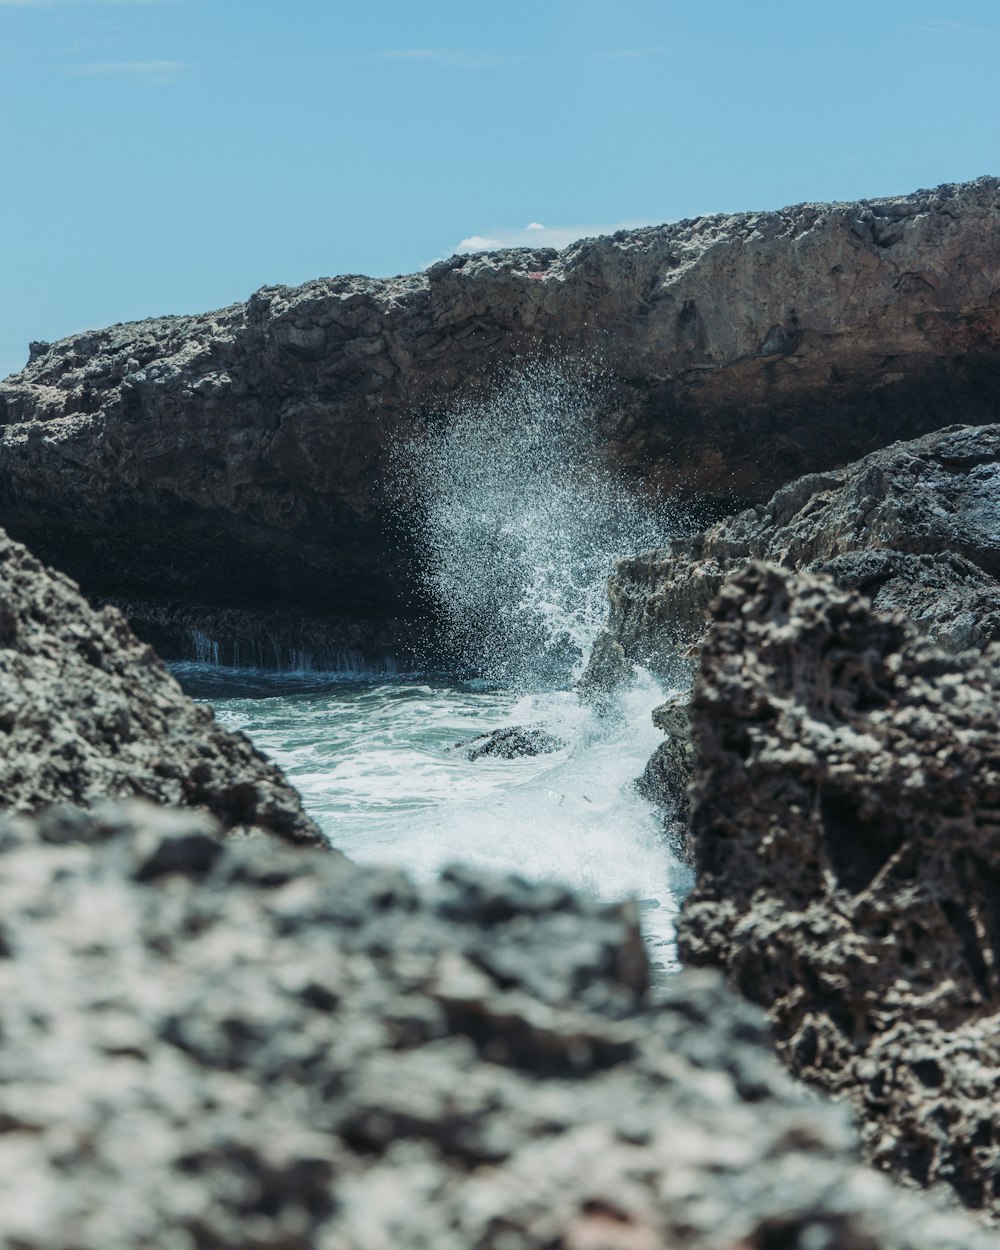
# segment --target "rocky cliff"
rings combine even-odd
[[[95,594],[229,606],[293,605],[294,610],[381,617],[408,612],[409,554],[387,518],[386,458],[408,435],[416,412],[438,409],[528,353],[599,361],[606,374],[608,455],[659,488],[718,500],[761,499],[802,472],[826,470],[891,441],[956,421],[995,420],[1000,392],[1000,181],[983,179],[889,200],[705,218],[578,243],[564,251],[515,251],[453,258],[415,276],[383,280],[349,277],[265,290],[223,312],[122,325],[33,348],[26,370],[0,385],[0,523]]]
[[[860,1163],[847,1113],[796,1086],[769,1053],[762,1018],[707,973],[683,974],[653,1001],[634,907],[596,905],[560,889],[454,871],[421,890],[393,872],[360,869],[324,852],[287,849],[266,841],[221,843],[209,817],[133,807],[106,809],[76,823],[74,841],[48,819],[0,822],[0,1074],[0,1239],[19,1250],[136,1250],[148,1246],[276,1250],[512,1250],[989,1250],[995,1239],[925,1195],[904,1193]]]
[[[967,1205],[1000,1216],[999,1127],[995,1087],[1000,1054],[1000,648],[951,655],[927,642],[899,615],[879,616],[857,592],[839,590],[830,579],[754,564],[724,586],[705,645],[692,708],[699,758],[690,804],[698,882],[682,913],[680,949],[685,962],[722,966],[734,987],[769,1011],[780,1052],[795,1073],[852,1101],[861,1118],[867,1155],[882,1166],[923,1186],[946,1182]]]

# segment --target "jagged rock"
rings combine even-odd
[[[550,753],[561,749],[565,744],[561,739],[536,726],[509,726],[479,735],[458,745],[469,760],[474,761],[484,757],[506,759],[511,759]]]
[[[982,427],[950,427],[917,440],[885,448],[839,471],[805,477],[781,489],[768,503],[719,522],[700,535],[675,541],[670,549],[648,552],[620,561],[609,585],[610,615],[579,685],[583,696],[601,698],[613,684],[623,682],[638,662],[673,684],[682,677],[683,657],[693,655],[711,616],[710,606],[727,578],[755,558],[830,574],[841,588],[857,588],[870,597],[877,612],[901,611],[928,636],[949,650],[982,649],[1000,634],[1000,425]],[[652,758],[640,785],[662,809],[671,840],[687,860],[691,853],[684,826],[689,768],[668,741]]]
[[[1000,647],[951,655],[925,641],[901,616],[880,617],[858,593],[839,591],[830,579],[754,564],[723,588],[703,651],[692,707],[699,762],[692,792],[691,826],[696,852],[697,884],[684,909],[678,946],[686,963],[719,965],[735,987],[770,1013],[780,1053],[796,1074],[852,1101],[861,1118],[866,1153],[881,1166],[920,1185],[948,1183],[966,1205],[1000,1216],[1000,1123],[995,1092],[1000,1046]]]
[[[717,974],[684,973],[651,1002],[635,908],[586,902],[565,890],[455,870],[421,890],[395,872],[358,868],[336,857],[259,840],[220,843],[208,817],[132,807],[76,816],[77,843],[42,821],[0,822],[0,1002],[0,1237],[17,1250],[131,1250],[142,1247],[398,1250],[600,1250],[832,1248],[859,1250],[985,1250],[995,1242],[960,1212],[898,1189],[860,1164],[846,1111],[814,1098],[791,1080],[769,1053],[760,1013],[725,991]]]
[[[693,777],[696,759],[687,696],[676,695],[652,711],[653,724],[665,734],[665,740],[654,753],[636,784],[637,790],[665,813],[665,831],[672,850],[686,863],[693,863],[693,849],[688,824],[688,788]]]
[[[856,587],[873,599],[878,610],[902,609],[930,637],[948,648],[981,647],[1000,636],[1000,425],[981,427],[951,426],[916,440],[886,447],[839,471],[807,476],[779,490],[769,502],[721,521],[695,537],[675,541],[670,549],[649,552],[621,561],[610,584],[610,618],[597,655],[616,647],[621,655],[620,670],[637,661],[673,677],[678,653],[698,643],[708,622],[710,606],[727,576],[755,559],[832,574],[843,588]]]
[[[112,796],[140,796],[156,802],[208,809],[228,828],[254,826],[293,841],[319,842],[322,838],[295,791],[244,735],[221,728],[208,706],[192,704],[150,648],[135,638],[122,615],[115,608],[92,609],[66,575],[45,568],[35,557],[0,531],[0,734],[0,809],[29,812],[60,803],[87,805]]]
[[[386,528],[386,467],[421,409],[437,409],[527,357],[599,359],[607,380],[609,455],[662,490],[718,500],[761,500],[794,476],[848,462],[876,447],[957,420],[996,420],[1000,390],[1000,180],[988,178],[893,199],[703,218],[576,243],[563,252],[522,250],[453,258],[415,276],[378,280],[353,276],[261,290],[245,303],[201,316],[162,318],[32,345],[30,364],[0,387],[0,523],[95,594],[253,608],[281,603],[313,613],[407,614],[411,585],[407,544]]]

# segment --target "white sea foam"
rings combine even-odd
[[[616,557],[662,543],[677,530],[677,512],[632,489],[606,464],[600,448],[599,423],[606,388],[596,372],[535,359],[509,371],[482,397],[458,404],[428,422],[421,435],[398,451],[397,461],[428,591],[460,656],[469,667],[524,688],[564,684],[581,669],[606,613],[606,580]]]
[[[666,848],[658,815],[632,785],[661,739],[649,713],[667,692],[645,675],[600,714],[580,702],[571,688],[606,614],[606,579],[616,555],[665,541],[677,521],[669,510],[635,498],[601,462],[597,437],[598,381],[536,362],[505,379],[488,399],[459,406],[428,424],[423,437],[401,450],[400,465],[429,588],[465,666],[478,670],[479,678],[331,681],[234,674],[228,688],[218,669],[203,669],[204,693],[213,699],[224,723],[245,730],[286,772],[332,843],[360,862],[401,865],[419,877],[430,877],[453,860],[537,879],[556,879],[601,899],[636,896],[643,901],[646,930],[657,959],[666,966],[673,964],[674,918],[689,875]],[[481,758],[471,763],[456,743],[512,723],[541,726],[565,744],[552,754],[510,760]],[[185,678],[198,689],[197,673],[189,666]]]
[[[506,690],[484,690],[477,682],[401,680],[391,683],[288,688],[275,676],[268,696],[259,680],[248,697],[215,698],[221,721],[245,732],[285,770],[332,844],[359,862],[402,865],[418,877],[429,878],[450,862],[461,861],[491,870],[565,882],[590,895],[613,900],[632,894],[645,901],[647,928],[662,963],[673,961],[673,918],[688,877],[664,845],[657,815],[631,786],[660,739],[648,711],[665,693],[646,676],[624,695],[612,713],[599,716],[566,691],[544,691],[522,696]],[[541,725],[566,744],[552,754],[511,760],[483,758],[472,762],[455,745],[471,736],[514,723]]]

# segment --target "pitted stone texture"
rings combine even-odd
[[[385,488],[389,463],[421,410],[438,411],[527,358],[599,360],[607,378],[609,457],[660,490],[724,502],[764,500],[781,484],[955,420],[990,421],[1000,416],[1000,180],[987,178],[899,198],[702,218],[575,243],[563,252],[518,250],[452,258],[416,275],[380,280],[351,276],[260,290],[243,304],[205,315],[155,319],[33,345],[27,367],[0,386],[0,523],[95,594],[220,606],[274,606],[366,616],[407,611],[410,562],[399,534],[387,529]]]
[[[109,797],[143,797],[152,801],[208,809],[228,828],[254,826],[291,840],[322,841],[318,828],[305,813],[297,793],[244,735],[221,728],[209,707],[192,703],[149,647],[136,640],[122,615],[113,608],[94,611],[67,577],[44,567],[34,556],[0,532],[0,808],[28,812],[59,803],[87,805]]]
[[[1000,1216],[1000,1126],[995,1089],[1000,1043],[1000,646],[957,655],[943,652],[919,637],[901,616],[880,617],[858,593],[839,591],[830,579],[754,564],[727,584],[717,602],[692,701],[698,764],[690,799],[698,884],[684,907],[679,946],[685,962],[721,966],[733,986],[769,1011],[781,1055],[796,1074],[852,1101],[861,1119],[866,1150],[882,1167],[922,1184],[946,1182],[970,1206]]]
[[[565,890],[454,870],[429,889],[417,889],[397,873],[357,868],[334,856],[257,841],[219,843],[206,817],[130,808],[77,817],[82,844],[68,841],[66,824],[0,823],[0,1003],[0,1236],[16,1250],[235,1250],[386,1250],[661,1250],[814,1250],[986,1250],[995,1243],[958,1211],[901,1191],[859,1163],[846,1111],[815,1098],[792,1081],[768,1052],[760,1013],[726,992],[716,974],[684,974],[650,1002],[635,908],[583,901]]]
[[[843,588],[857,588],[873,599],[877,610],[902,610],[931,638],[951,650],[985,646],[1000,635],[1000,425],[980,427],[952,426],[916,440],[887,447],[839,471],[805,477],[783,488],[767,503],[721,521],[696,537],[676,540],[671,548],[644,553],[620,562],[610,584],[610,614],[606,634],[594,654],[597,668],[611,655],[619,673],[631,662],[641,662],[672,676],[677,655],[699,641],[710,618],[710,606],[726,578],[753,559],[830,573]]]

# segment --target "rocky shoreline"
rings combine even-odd
[[[378,281],[354,276],[261,290],[243,304],[200,316],[156,319],[33,345],[26,369],[0,383],[0,526],[95,595],[130,602],[145,615],[250,609],[346,619],[409,619],[423,611],[406,531],[395,519],[409,502],[393,495],[391,458],[432,417],[526,358],[600,363],[605,443],[610,461],[647,488],[696,498],[716,509],[761,501],[802,473],[826,471],[901,438],[912,438],[955,421],[985,423],[999,419],[1000,180],[985,178],[892,199],[703,218],[579,242],[562,252],[521,250],[451,258],[420,274]]]
[[[414,278],[375,283],[353,277],[264,293],[224,313],[129,326],[33,349],[29,369],[0,386],[0,515],[37,553],[0,533],[0,1235],[16,1250],[235,1250],[468,1250],[987,1250],[1000,1212],[997,1015],[1000,1010],[1000,505],[998,180],[987,179],[891,201],[709,219],[578,244],[564,252],[457,258]],[[127,598],[137,621],[183,631],[229,621],[229,641],[309,633],[308,610],[331,622],[328,644],[406,618],[407,552],[387,542],[379,460],[416,405],[442,401],[489,349],[501,360],[548,343],[560,324],[572,348],[606,353],[620,397],[607,447],[663,485],[682,472],[695,490],[757,502],[669,548],[623,559],[610,585],[610,615],[582,688],[601,700],[640,663],[665,676],[697,669],[693,690],[654,713],[667,738],[642,780],[697,874],[678,929],[686,971],[653,988],[634,904],[600,905],[563,888],[453,869],[423,888],[395,872],[360,868],[327,846],[280,771],[188,698],[115,607],[93,608],[66,572],[78,572],[88,594]],[[548,747],[524,727],[464,747],[490,755]]]

